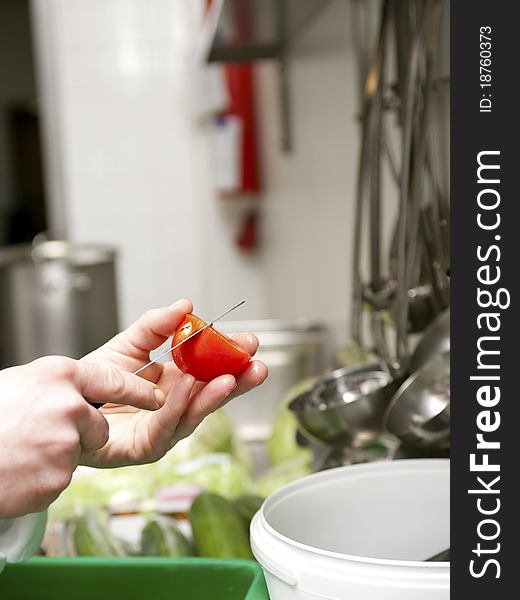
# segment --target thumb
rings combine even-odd
[[[95,403],[110,403],[127,405],[146,410],[157,410],[165,403],[165,395],[156,385],[149,381],[125,371],[101,362],[84,360],[78,362],[76,381],[80,392],[86,400]]]

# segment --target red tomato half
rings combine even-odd
[[[233,340],[217,331],[211,327],[207,327],[204,331],[194,337],[172,352],[173,359],[180,370],[194,376],[198,381],[207,382],[221,375],[228,374],[237,376],[245,370],[252,357],[238,346]],[[203,320],[192,314],[188,314],[183,322],[179,327],[172,341],[172,347],[188,337],[206,325]]]

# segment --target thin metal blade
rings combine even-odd
[[[245,303],[245,300],[243,300],[236,304],[213,320],[200,329],[196,331],[192,334],[177,344],[170,348],[166,350],[158,356],[134,372],[133,374],[137,375],[148,367],[156,362],[170,352],[171,352],[209,327],[224,317],[231,312]]]

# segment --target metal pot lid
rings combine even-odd
[[[73,243],[62,240],[52,240],[43,242],[35,245],[29,244],[19,244],[0,248],[0,267],[20,262],[31,262],[35,264],[39,264],[51,261],[61,261],[77,265],[88,265],[101,264],[113,261],[116,255],[116,251],[114,247],[108,245],[98,244],[87,244]]]

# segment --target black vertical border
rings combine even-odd
[[[453,598],[487,598],[500,599],[519,595],[517,582],[520,571],[517,558],[520,554],[516,533],[520,530],[519,521],[520,501],[518,492],[520,444],[520,325],[517,300],[520,275],[520,215],[519,210],[520,152],[518,145],[520,98],[517,93],[520,28],[515,1],[451,0],[451,230],[452,250],[451,273],[451,417],[452,421],[451,532],[451,589]],[[477,339],[482,334],[477,327],[477,271],[479,264],[475,248],[493,243],[495,234],[500,235],[500,263],[501,275],[500,286],[510,290],[511,306],[501,312],[500,347],[501,401],[495,410],[500,410],[501,426],[492,438],[501,442],[501,450],[489,452],[491,461],[500,463],[499,482],[501,509],[494,517],[500,524],[500,536],[494,541],[479,540],[477,528],[479,521],[487,517],[478,513],[476,504],[478,496],[467,493],[476,486],[476,473],[470,473],[469,455],[475,451],[477,427],[476,420],[480,408],[475,398],[479,385],[468,378],[476,373]],[[500,150],[500,207],[501,225],[494,233],[480,231],[477,224],[477,195],[482,186],[477,185],[477,154],[485,150]],[[492,27],[492,113],[479,113],[479,102],[486,90],[480,89],[480,27]],[[497,559],[500,564],[500,578],[496,579],[497,569],[490,565],[483,577],[473,578],[468,567],[472,558],[477,561],[475,569],[481,570],[487,557]],[[473,552],[479,541],[483,548],[491,549],[500,542],[500,552],[479,557]]]

